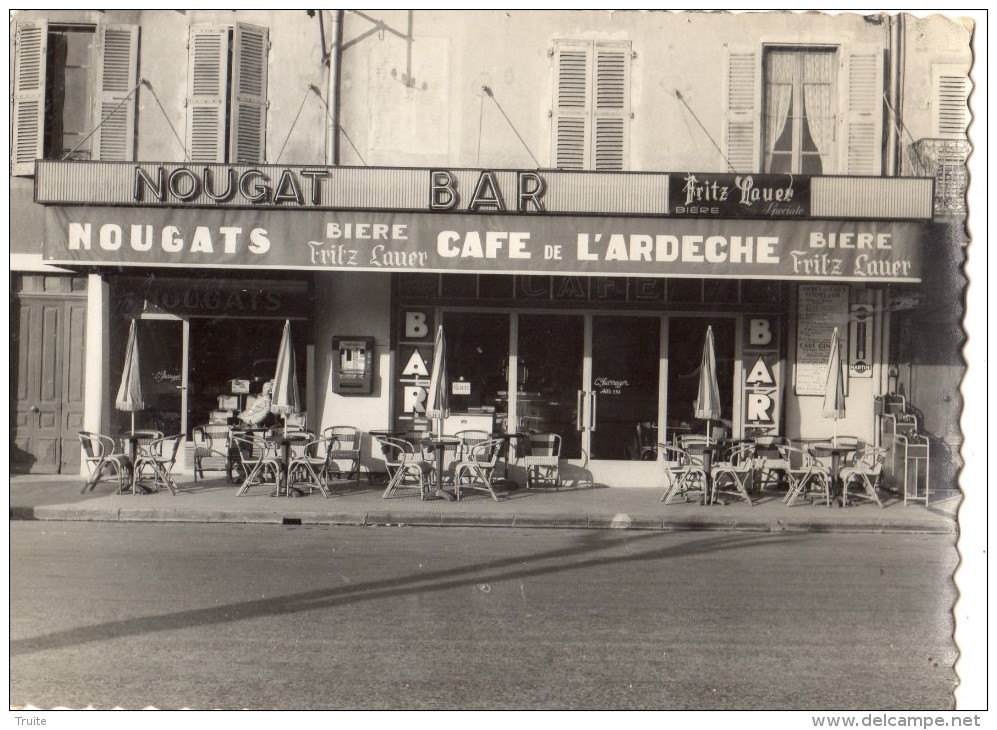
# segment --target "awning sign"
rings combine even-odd
[[[50,262],[145,266],[360,271],[505,273],[789,279],[818,281],[917,282],[921,277],[923,240],[927,225],[919,222],[704,220],[634,217],[531,217],[500,215],[381,213],[351,214],[323,211],[177,209],[49,206],[46,210],[45,260]]]

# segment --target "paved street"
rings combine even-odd
[[[74,707],[310,708],[847,709],[949,709],[955,678],[950,608],[956,594],[948,578],[958,562],[951,535],[669,532],[459,528],[386,528],[209,524],[16,522],[11,522],[11,706]]]

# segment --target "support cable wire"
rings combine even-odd
[[[495,97],[491,89],[486,85],[481,87],[485,95],[492,99],[495,104],[515,134],[531,157],[539,169],[541,165],[524,140],[504,110]],[[480,147],[480,130],[479,132],[479,149]]]
[[[736,173],[739,172],[733,166],[728,158],[724,155],[723,151],[703,124],[698,117],[685,100],[680,91],[676,89],[674,93],[675,96],[689,112],[703,131],[714,145],[721,157],[732,171]]]
[[[910,164],[920,170],[921,174],[927,174],[927,169],[923,162],[918,155],[913,155],[908,151],[915,149],[916,142],[901,118],[890,103],[889,98],[884,91],[883,97],[890,114],[894,126],[902,139],[905,133],[910,142],[910,147],[901,146],[902,153]]]
[[[97,125],[88,133],[70,150],[63,156],[62,160],[66,160],[74,153],[78,150],[81,145],[85,142],[121,107],[138,89],[145,81],[140,78],[138,82],[132,89],[107,115],[103,117]]]
[[[348,135],[342,125],[338,125],[337,128],[349,144],[358,158],[364,166],[369,166],[368,165],[361,154]],[[327,101],[325,100],[317,86],[313,85],[309,85],[309,89],[315,93],[322,102],[325,108],[330,121],[334,121]]]
[[[309,92],[315,89],[314,85],[310,85],[306,89],[296,115],[275,161],[275,164],[279,163],[285,148],[302,112],[306,100],[307,100]]]

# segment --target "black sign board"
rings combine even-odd
[[[671,215],[705,218],[741,218],[798,219],[810,216],[810,176],[715,173],[671,173],[669,183],[669,211]]]

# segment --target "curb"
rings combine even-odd
[[[88,508],[75,505],[47,505],[43,506],[10,506],[10,521],[140,522],[357,526],[479,527],[506,528],[591,529],[670,531],[700,531],[797,533],[958,534],[955,522],[945,523],[918,521],[901,524],[880,520],[865,522],[802,519],[794,520],[761,518],[743,519],[694,515],[681,518],[634,516],[625,513],[584,515],[574,514],[465,514],[445,512],[398,512],[385,510],[329,513],[304,510],[213,510],[209,509],[124,507]]]

